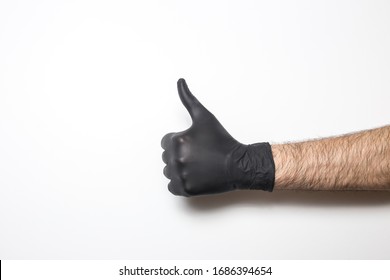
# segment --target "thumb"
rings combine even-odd
[[[185,80],[182,78],[178,80],[177,84],[179,96],[183,104],[186,108],[191,116],[191,117],[193,121],[199,117],[203,111],[207,111],[205,108],[190,91]]]

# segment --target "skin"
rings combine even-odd
[[[296,143],[292,143],[272,145],[272,149],[275,165],[275,190],[390,190],[390,126],[386,126],[380,128],[334,137]]]

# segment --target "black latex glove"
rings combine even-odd
[[[167,164],[163,171],[165,176],[171,180],[167,188],[175,195],[189,196],[219,193],[239,189],[258,189],[272,191],[274,186],[275,168],[270,143],[259,143],[251,145],[245,145],[238,142],[229,134],[215,117],[190,92],[184,79],[178,79],[178,90],[181,101],[191,116],[193,123],[190,128],[182,132],[168,134],[163,137],[161,144],[164,151],[162,155],[163,161]]]

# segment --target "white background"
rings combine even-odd
[[[0,1],[0,259],[42,258],[49,259],[204,259],[247,259],[251,258],[270,259],[373,259],[390,257],[390,194],[369,192],[352,193],[258,192],[239,192],[191,199],[174,196],[167,191],[168,180],[163,176],[160,141],[165,133],[187,129],[191,122],[177,95],[176,80],[185,77],[191,90],[237,140],[246,143],[266,141],[276,143],[322,137],[386,125],[390,120],[390,1],[96,1],[79,1]]]
[[[389,265],[389,260],[275,260],[269,261],[255,260],[134,260],[18,260],[7,260],[2,262],[2,268],[1,275],[3,280],[19,280],[23,279],[36,280],[52,280],[54,275],[57,280],[80,279],[93,279],[97,280],[116,279],[200,279],[208,280],[235,279],[247,280],[260,279],[284,280],[288,279],[311,280],[325,280],[334,279],[336,274],[337,279],[350,279],[363,280],[367,279],[388,280],[390,276]],[[168,269],[172,270],[175,266],[183,276],[161,276],[149,271],[149,276],[141,276],[129,275],[130,269],[134,271],[137,267],[147,269]],[[240,276],[225,275],[223,269],[227,266],[231,268],[239,275],[240,271],[237,267],[253,267],[253,274],[241,272]],[[202,269],[203,273],[191,276],[183,275],[185,269]],[[261,267],[271,268],[271,274],[261,274]],[[125,268],[129,269],[127,275],[120,275],[120,270]],[[214,271],[213,267],[217,267],[216,276]]]

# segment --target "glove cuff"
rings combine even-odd
[[[262,190],[272,192],[274,187],[275,177],[275,166],[272,153],[271,145],[266,142],[247,145],[243,145],[232,153],[232,160],[231,164],[235,164],[235,187],[241,189],[251,189]]]
[[[248,152],[254,164],[254,168],[252,177],[254,179],[249,187],[251,189],[259,189],[271,192],[273,191],[275,179],[275,166],[272,153],[271,145],[266,142],[262,143],[259,143],[248,145]]]

